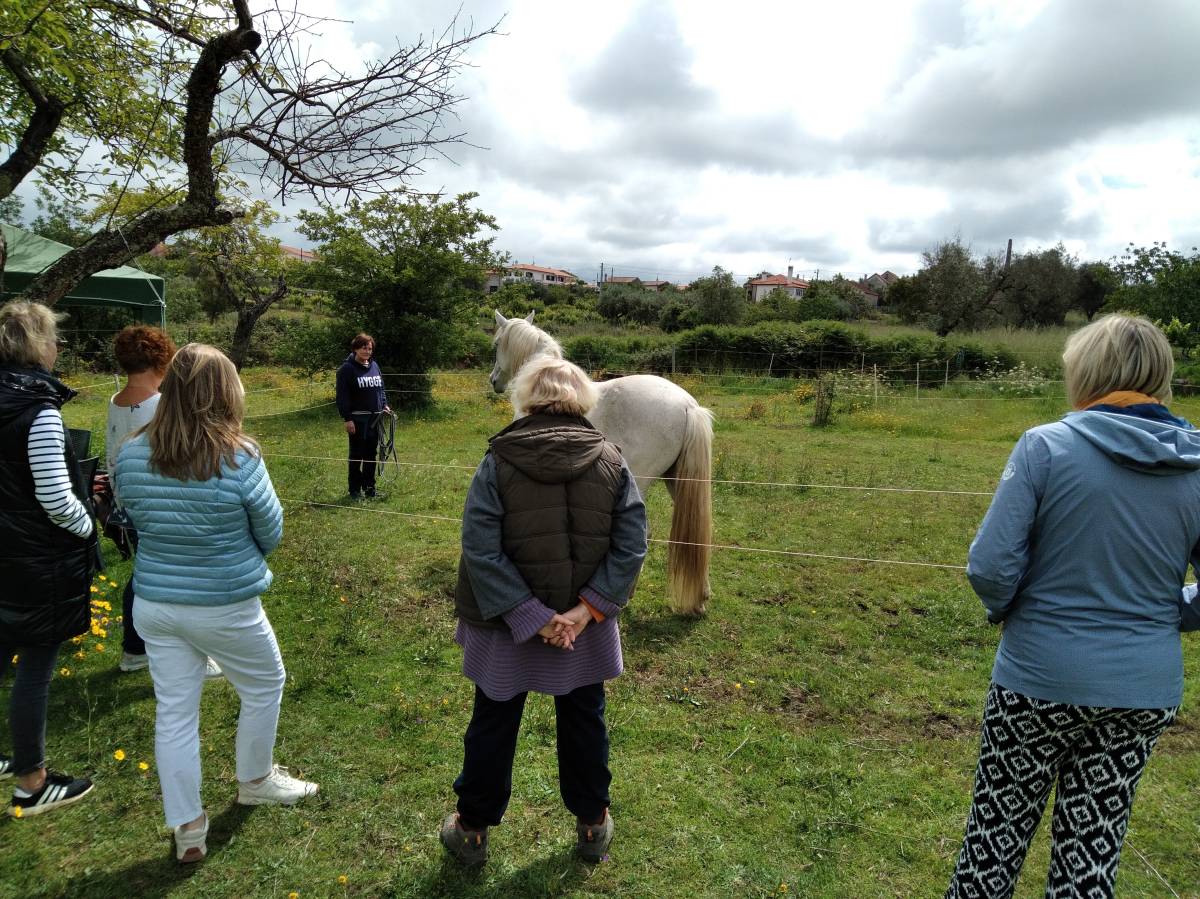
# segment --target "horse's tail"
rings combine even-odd
[[[669,590],[673,607],[681,614],[703,615],[710,592],[708,573],[711,553],[712,527],[711,469],[712,463],[712,412],[694,403],[688,407],[684,438],[681,451],[669,477],[673,477],[673,512],[667,561]]]

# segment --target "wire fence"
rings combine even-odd
[[[819,553],[800,550],[745,546],[734,544],[703,543],[655,538],[650,538],[648,543],[666,546],[673,544],[708,548],[714,550],[773,555],[817,560],[902,566],[965,572],[967,566],[924,561],[915,561]],[[419,520],[426,520],[461,524],[462,518],[338,504],[280,497],[282,503],[297,506],[332,509],[342,511],[387,515]]]

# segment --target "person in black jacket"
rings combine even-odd
[[[336,400],[349,440],[349,495],[352,500],[362,496],[373,498],[377,497],[375,476],[379,434],[378,425],[380,413],[391,413],[386,398],[381,371],[373,358],[375,343],[370,335],[361,332],[351,341],[351,352],[338,370],[336,378]]]
[[[45,735],[49,686],[61,642],[86,631],[90,622],[90,588],[98,563],[97,536],[86,489],[59,410],[75,393],[48,373],[58,354],[56,317],[45,305],[13,301],[0,308],[0,499],[0,651],[0,679],[16,656],[18,660],[10,702],[10,726],[14,755],[0,757],[0,777],[17,776],[9,812],[14,818],[34,815],[79,800],[92,789],[92,781],[46,770]]]

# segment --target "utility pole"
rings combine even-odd
[[[604,280],[604,275],[605,265],[602,261],[600,268],[600,279],[598,283],[598,300],[602,295],[602,291]]]
[[[1012,251],[1012,245],[1013,243],[1012,238],[1008,238],[1007,245],[1004,268],[1007,272],[1011,261]]]

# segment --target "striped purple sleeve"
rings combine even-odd
[[[580,591],[581,598],[607,618],[617,617],[623,608],[613,603],[602,594],[590,587],[584,586]]]
[[[501,615],[511,631],[514,643],[519,644],[524,643],[536,635],[553,618],[555,613],[535,597],[530,597],[514,608]]]

